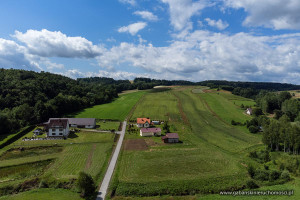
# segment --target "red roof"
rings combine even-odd
[[[49,122],[48,128],[49,126],[49,128],[58,126],[61,127],[66,128],[68,125],[68,119],[50,119]]]
[[[167,133],[166,136],[163,136],[162,139],[170,138],[175,139],[179,139],[179,137],[177,133]]]
[[[161,132],[161,129],[159,128],[141,128],[141,131],[145,133],[153,132],[154,133]]]
[[[140,124],[145,124],[147,121],[150,125],[150,119],[148,118],[137,118],[137,123]]]

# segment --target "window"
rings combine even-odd
[[[52,135],[56,135],[56,133],[54,132],[52,132]]]
[[[59,135],[64,135],[61,133],[59,133]]]
[[[57,130],[53,128],[52,131],[55,132]]]
[[[59,131],[63,131],[63,129],[59,129]]]

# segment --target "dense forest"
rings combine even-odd
[[[215,80],[211,80],[209,81],[205,81],[197,83],[200,85],[207,86],[211,88],[217,88],[229,91],[236,95],[242,96],[246,98],[256,99],[256,96],[260,93],[264,91],[266,92],[269,91],[281,91],[294,90],[298,90],[300,89],[300,85],[296,85],[284,83],[261,82],[239,82],[229,81]]]
[[[115,98],[117,98],[119,93],[125,90],[137,89],[141,90],[153,88],[158,85],[191,85],[195,83],[184,81],[175,81],[157,80],[146,78],[136,78],[132,83],[128,80],[115,80],[111,78],[98,77],[86,78],[81,78],[76,80],[60,75],[44,72],[36,73],[38,72],[12,69],[0,69],[0,134],[7,134],[12,133],[23,127],[31,124],[35,124],[43,122],[47,120],[51,117],[60,117],[66,114],[74,112],[90,106],[111,102]]]

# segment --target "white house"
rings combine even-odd
[[[48,133],[47,131],[47,136],[50,137],[68,137],[69,133],[69,123],[68,119],[50,119],[48,124],[47,127]]]
[[[252,108],[247,108],[246,110],[246,114],[251,115],[252,115]]]
[[[148,118],[137,118],[137,125],[139,128],[146,127],[146,128],[150,126],[150,119]]]
[[[160,136],[161,134],[161,129],[159,128],[141,128],[140,131],[140,135],[143,136]]]

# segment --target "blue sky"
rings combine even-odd
[[[294,0],[147,0],[47,0],[8,0],[0,0],[0,67],[52,72],[75,78],[79,77],[100,76],[111,77],[117,79],[132,79],[136,77],[147,77],[161,79],[180,79],[198,81],[215,79],[241,81],[262,81],[283,82],[300,84],[300,0]]]

